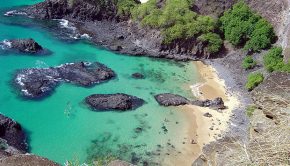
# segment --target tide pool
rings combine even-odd
[[[130,161],[140,157],[138,165],[145,161],[158,162],[162,159],[162,155],[169,151],[168,143],[177,148],[182,142],[183,137],[181,129],[186,123],[184,114],[172,108],[165,108],[158,105],[153,96],[159,93],[174,93],[193,98],[189,85],[197,82],[197,71],[194,65],[187,63],[179,63],[167,60],[120,55],[96,46],[85,40],[73,42],[67,42],[59,39],[44,27],[40,26],[20,26],[18,20],[11,17],[4,17],[2,12],[0,18],[0,40],[19,38],[33,38],[42,46],[52,51],[53,55],[45,56],[38,56],[9,53],[0,53],[0,112],[20,123],[26,131],[31,153],[43,156],[62,164],[67,160],[77,159],[83,162],[108,156]],[[52,95],[40,101],[26,100],[20,97],[13,87],[12,83],[15,72],[19,69],[37,67],[41,68],[51,66],[55,66],[65,63],[76,62],[78,61],[98,61],[113,69],[118,75],[117,79],[89,88],[84,88],[69,84],[63,84],[56,88]],[[83,98],[95,93],[107,94],[116,93],[124,93],[140,97],[145,100],[146,104],[136,110],[124,112],[92,112],[83,102]],[[4,11],[16,6],[33,4],[39,2],[34,0],[16,0],[8,1],[0,0],[0,10]],[[131,78],[131,73],[139,72],[145,75],[146,79],[138,80]],[[143,131],[136,130],[139,126]]]

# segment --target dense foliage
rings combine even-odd
[[[251,11],[249,7],[245,3],[241,1],[233,6],[233,8],[225,12],[223,16],[220,19],[221,24],[221,28],[225,35],[225,39],[232,43],[233,45],[238,46],[244,46],[244,49],[256,52],[269,47],[274,39],[275,35],[272,26],[264,19],[262,17]]]
[[[252,69],[256,66],[257,62],[255,61],[254,60],[251,56],[247,56],[243,59],[242,66],[243,68],[247,70],[248,69]]]
[[[274,47],[269,50],[269,51],[264,57],[264,65],[266,69],[270,72],[277,71],[290,72],[290,63],[285,64],[283,61],[283,57],[282,52],[283,51],[281,47]]]
[[[208,46],[207,49],[210,53],[214,53],[219,51],[222,45],[222,41],[219,35],[214,32],[216,28],[216,21],[212,18],[208,16],[202,16],[195,13],[191,9],[192,0],[166,0],[165,4],[161,6],[157,4],[157,0],[149,0],[148,2],[140,5],[133,10],[132,15],[134,20],[140,21],[143,26],[147,26],[153,28],[157,28],[162,30],[162,34],[164,38],[163,42],[168,45],[178,39],[189,39],[194,38],[198,39],[203,42],[207,43]]]
[[[246,88],[250,91],[254,89],[256,87],[261,83],[263,82],[264,78],[263,74],[261,73],[252,73],[248,75],[248,79],[246,84]]]
[[[135,6],[137,6],[137,3],[133,0],[118,0],[117,5],[117,14],[120,16],[130,16],[132,11]]]

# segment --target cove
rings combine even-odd
[[[160,163],[164,155],[173,151],[180,152],[184,134],[182,129],[187,123],[185,115],[172,107],[165,108],[158,105],[153,96],[159,93],[174,93],[193,98],[189,85],[194,84],[198,81],[198,74],[195,66],[189,63],[174,62],[167,60],[119,55],[96,46],[85,40],[70,42],[61,40],[46,28],[39,26],[18,26],[19,22],[13,22],[13,18],[3,16],[3,12],[17,6],[33,4],[39,2],[35,0],[14,0],[10,2],[1,2],[0,8],[1,12],[0,21],[0,40],[19,38],[33,38],[44,47],[52,51],[53,55],[45,56],[38,56],[10,53],[0,51],[0,112],[7,116],[16,120],[24,127],[29,138],[30,152],[47,158],[62,164],[67,160],[77,159],[83,162],[108,156],[116,157],[131,162],[140,158],[138,164],[146,159],[153,163]],[[12,85],[12,80],[16,70],[35,67],[42,68],[78,61],[100,62],[111,68],[117,73],[118,77],[111,81],[89,88],[80,87],[69,84],[61,84],[52,95],[40,101],[26,100],[19,96]],[[93,112],[83,103],[83,99],[89,95],[98,93],[102,94],[123,93],[140,97],[145,100],[146,104],[136,110],[121,113],[115,112]],[[138,80],[131,78],[131,74],[137,72],[144,74],[146,78]]]

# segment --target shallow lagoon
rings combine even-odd
[[[0,112],[18,121],[26,130],[29,138],[30,152],[50,159],[62,164],[67,160],[77,159],[83,162],[87,160],[109,154],[114,157],[130,161],[142,157],[141,161],[150,159],[155,162],[162,160],[162,156],[173,149],[178,152],[178,148],[182,143],[183,133],[180,129],[187,123],[183,113],[171,108],[160,107],[152,95],[167,92],[180,94],[188,97],[192,97],[189,85],[197,82],[196,67],[189,63],[178,63],[166,60],[120,55],[95,46],[84,40],[80,41],[70,42],[58,39],[54,33],[41,26],[19,26],[19,19],[9,18],[0,16],[0,40],[18,38],[33,38],[40,44],[54,53],[49,56],[38,56],[24,55],[0,51]],[[13,77],[17,69],[54,66],[75,61],[98,61],[113,69],[118,75],[117,79],[89,88],[78,87],[70,84],[63,84],[58,87],[51,96],[39,101],[26,100],[20,97],[12,85]],[[94,93],[125,93],[143,98],[147,103],[136,110],[121,113],[117,112],[93,112],[82,102],[85,97]],[[10,2],[1,2],[0,7],[2,11],[6,10],[10,7],[36,3],[36,0],[14,0]],[[143,73],[146,77],[143,81],[131,78],[131,74],[137,72]],[[143,131],[137,131],[136,127],[141,127]]]

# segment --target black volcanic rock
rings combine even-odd
[[[145,103],[144,100],[137,97],[125,94],[119,93],[115,94],[94,94],[90,96],[86,97],[85,102],[95,110],[118,110],[122,111],[129,110],[133,110],[141,106]]]
[[[116,75],[114,71],[104,65],[97,62],[93,63],[81,62],[77,62],[79,63],[74,63],[64,64],[57,67],[43,68],[35,68],[19,70],[16,75],[14,81],[17,88],[21,90],[22,94],[26,97],[31,98],[36,98],[43,97],[52,92],[58,84],[62,82],[66,82],[85,87],[89,87],[109,80],[115,77]]]
[[[207,99],[203,101],[199,100],[192,101],[191,104],[196,105],[202,107],[209,107],[209,108],[218,110],[219,109],[224,109],[226,108],[223,101],[221,97],[217,97],[219,98],[215,98],[214,100],[209,100]]]
[[[130,76],[132,76],[132,78],[139,79],[144,79],[145,77],[143,74],[139,73],[134,73]]]
[[[21,151],[26,152],[27,152],[28,148],[26,141],[26,137],[24,132],[20,124],[11,119],[0,114],[0,138],[1,138],[7,141],[7,144],[16,148]]]
[[[165,106],[174,106],[185,105],[190,103],[190,101],[184,97],[183,97],[179,95],[167,93],[163,93],[165,94],[159,94],[154,96],[154,97],[159,104]]]
[[[31,39],[18,39],[4,40],[4,41],[0,43],[3,47],[8,49],[12,49],[19,52],[32,54],[41,53],[45,51],[42,46],[41,46],[34,40],[30,38]]]
[[[96,1],[82,0],[76,0],[72,1],[66,0],[45,0],[45,1],[29,7],[25,9],[25,12],[30,16],[32,16],[41,19],[58,19],[66,17],[69,17],[84,21],[92,21],[106,19],[111,19],[117,16],[117,6],[116,1],[112,0],[105,0],[107,1],[100,0]]]

